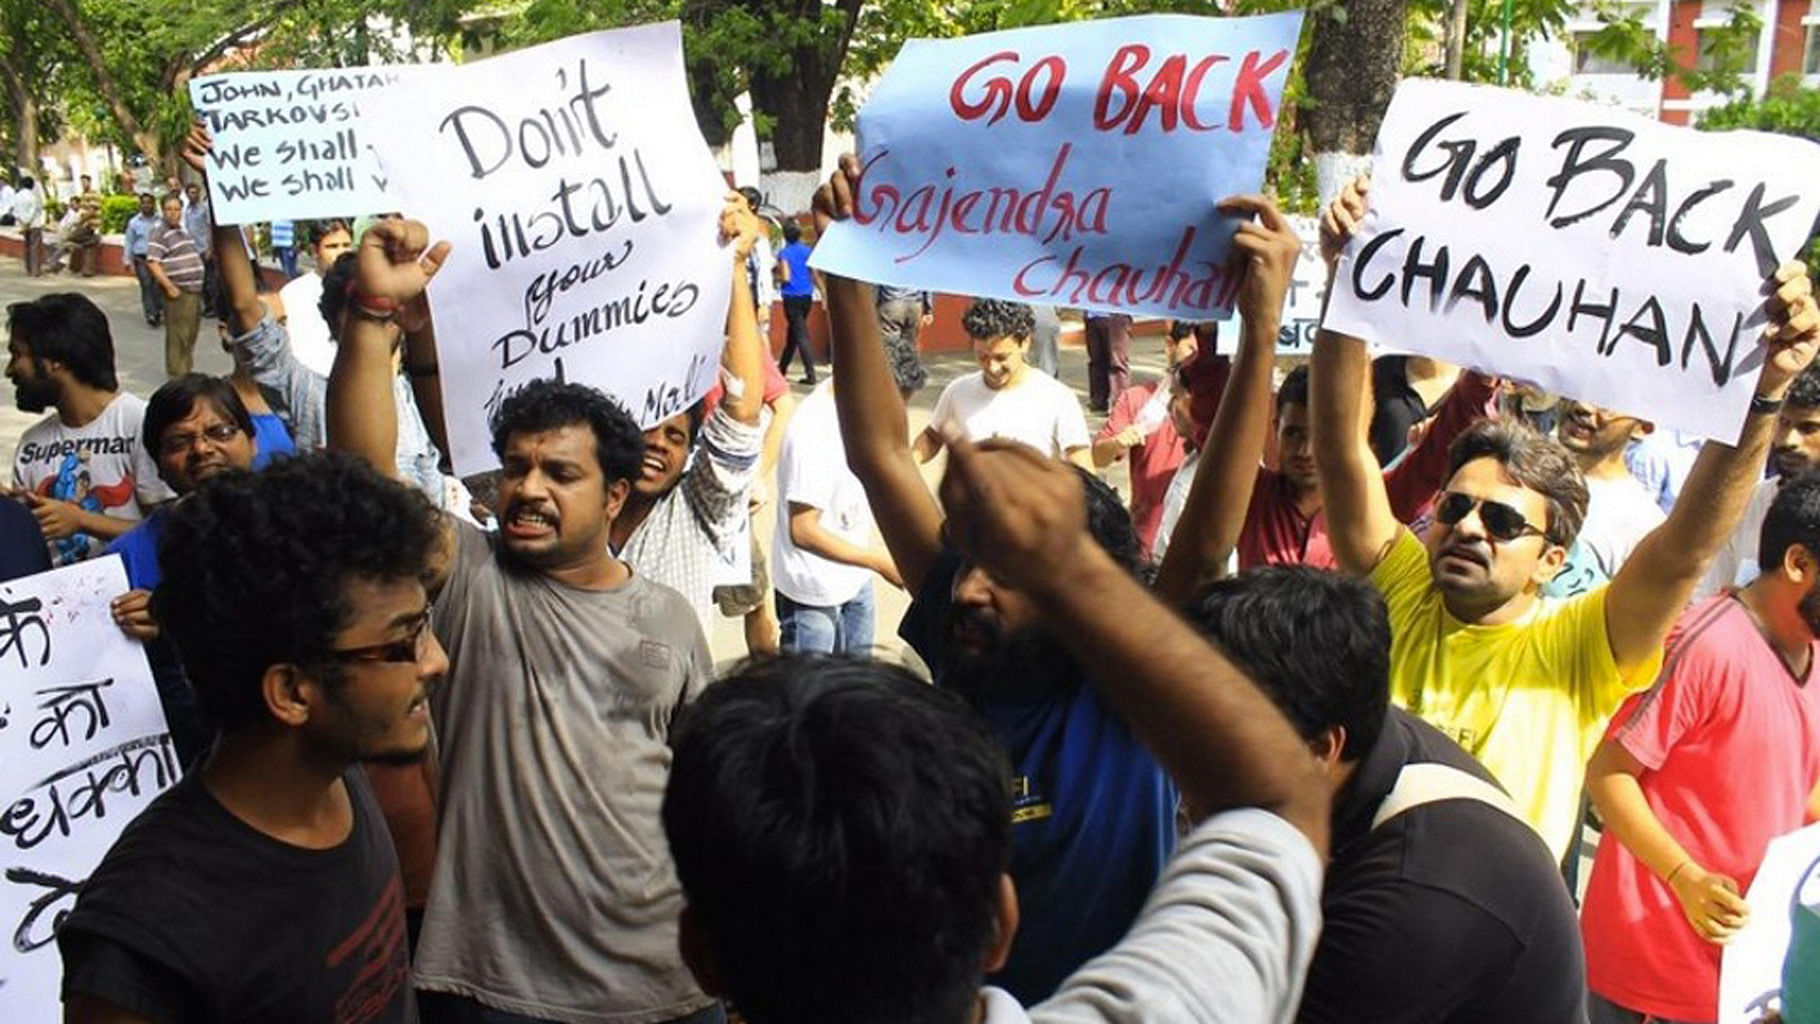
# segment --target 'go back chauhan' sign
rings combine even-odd
[[[814,249],[813,267],[861,280],[1023,301],[1200,320],[1229,317],[1241,278],[1226,264],[1235,223],[1214,212],[1219,197],[1258,190],[1299,32],[1300,12],[1243,18],[1149,16],[1008,31],[943,41],[913,40],[905,45],[858,116],[860,178],[852,221],[835,225]]]
[[[576,37],[512,53],[393,87],[367,104],[365,120],[400,207],[454,247],[431,287],[451,456],[463,475],[497,466],[490,442],[489,417],[514,390],[535,379],[552,377],[594,385],[617,398],[645,428],[684,410],[717,378],[731,283],[731,254],[718,244],[718,220],[726,187],[697,129],[686,92],[679,25],[670,22]]]
[[[1392,349],[1418,352],[1537,382],[1550,390],[1729,443],[1737,438],[1762,360],[1765,279],[1807,239],[1820,209],[1820,147],[1800,139],[1749,132],[1696,133],[1609,108],[1450,82],[1411,80],[1401,84],[1377,138],[1369,216],[1342,256],[1324,326]]]
[[[129,588],[119,557],[109,556],[0,584],[0,932],[12,940],[0,945],[0,1021],[58,1021],[61,964],[53,933],[75,902],[77,891],[127,824],[179,776],[180,769],[142,646],[124,635],[112,618],[109,601]]]
[[[397,205],[386,195],[386,181],[361,125],[361,105],[375,92],[427,71],[420,65],[228,73],[193,79],[189,86],[192,104],[214,138],[208,177],[214,214],[219,223],[253,223],[273,220],[352,216],[390,211]]]

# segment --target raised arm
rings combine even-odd
[[[1257,217],[1240,225],[1234,244],[1247,276],[1237,299],[1244,327],[1239,347],[1180,518],[1156,577],[1155,592],[1164,603],[1174,608],[1187,601],[1206,580],[1220,574],[1243,529],[1269,429],[1272,373],[1282,308],[1301,244],[1288,222],[1266,196],[1240,196],[1222,201],[1220,211]]]
[[[1621,673],[1636,667],[1654,654],[1685,605],[1708,564],[1737,525],[1765,463],[1779,407],[1791,381],[1811,362],[1820,343],[1820,321],[1805,265],[1795,261],[1779,267],[1767,284],[1770,324],[1764,332],[1768,351],[1738,445],[1709,441],[1702,448],[1667,519],[1639,543],[1611,583],[1606,597],[1605,616],[1611,651]]]
[[[212,232],[221,286],[227,296],[230,333],[236,336],[244,335],[256,328],[266,313],[258,295],[256,271],[248,257],[239,225],[212,223]],[[201,121],[192,124],[183,149],[183,159],[203,180],[204,194],[207,189],[207,155],[212,149],[212,137]],[[207,244],[205,239],[197,239],[198,247]]]
[[[890,371],[878,325],[873,286],[827,274],[825,290],[838,383],[835,398],[848,465],[863,485],[882,535],[906,588],[914,595],[942,550],[942,515],[921,476],[910,450],[905,406]],[[853,183],[858,166],[851,154],[842,157],[840,168],[815,196],[816,229],[820,238],[831,222],[851,216]]]
[[[757,324],[754,300],[745,262],[761,229],[760,221],[737,192],[729,192],[721,220],[722,235],[731,240],[731,291],[726,325],[727,340],[722,357],[722,367],[730,378],[722,406],[732,418],[745,425],[755,426],[760,422],[764,388],[763,355]]]
[[[1301,830],[1319,852],[1326,850],[1330,812],[1328,792],[1311,753],[1273,703],[1248,678],[1117,564],[1087,531],[1081,480],[1075,470],[1019,444],[993,441],[977,446],[959,438],[950,440],[948,469],[940,488],[953,542],[997,581],[1020,590],[1035,602],[1048,630],[1068,645],[1111,705],[1182,789],[1184,804],[1197,819],[1233,808],[1256,807],[1271,811]]]
[[[326,392],[328,446],[355,454],[386,477],[397,478],[397,409],[393,394],[392,350],[402,331],[397,319],[401,308],[420,304],[426,287],[450,251],[447,241],[428,247],[428,231],[419,221],[383,220],[370,227],[358,247],[355,286],[348,299],[345,321]],[[433,560],[433,578],[427,588],[434,594],[444,582],[454,545],[450,517],[443,516],[443,547]]]
[[[1364,341],[1322,329],[1316,334],[1310,372],[1310,412],[1312,444],[1333,551],[1341,568],[1364,575],[1374,568],[1395,539],[1399,525],[1389,503],[1382,473],[1367,440],[1371,412],[1369,355]],[[1322,215],[1321,244],[1331,282],[1340,247],[1350,238],[1364,215],[1368,181],[1362,177],[1347,186]]]

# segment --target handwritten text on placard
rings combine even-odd
[[[814,251],[815,267],[864,280],[1024,301],[1195,319],[1230,316],[1239,279],[1226,262],[1233,225],[1213,210],[1219,197],[1258,190],[1301,22],[1298,11],[1252,18],[1141,17],[1010,31],[937,42],[918,39],[906,44],[859,116],[861,174],[852,221],[835,225]]]
[[[1820,175],[1820,146],[1795,138],[1754,133],[1696,133],[1605,107],[1455,83],[1413,80],[1401,85],[1378,138],[1369,216],[1344,253],[1326,326],[1395,349],[1414,351],[1534,381],[1550,390],[1720,440],[1736,439],[1761,361],[1764,280],[1807,239],[1820,203],[1810,184]]]
[[[370,101],[366,118],[401,208],[453,243],[453,253],[431,287],[452,456],[459,472],[471,473],[495,466],[487,422],[506,397],[530,380],[555,377],[594,385],[618,398],[644,427],[687,409],[714,380],[724,333],[732,259],[717,244],[717,222],[725,186],[693,121],[684,80],[679,26],[667,23],[580,36],[467,65],[427,83],[405,82]]]
[[[0,946],[0,1021],[59,1020],[60,960],[54,942],[55,929],[73,905],[78,889],[129,821],[178,778],[179,768],[143,648],[115,625],[108,602],[128,589],[119,557],[107,557],[0,584],[0,932],[11,939]]]

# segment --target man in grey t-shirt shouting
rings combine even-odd
[[[433,707],[443,774],[436,862],[415,967],[425,1022],[552,1021],[567,1024],[704,1023],[721,1020],[721,1007],[695,984],[678,956],[680,892],[659,822],[672,718],[710,682],[711,660],[690,603],[609,553],[608,535],[641,471],[645,442],[635,422],[617,403],[589,387],[540,380],[504,401],[493,423],[493,444],[502,464],[497,537],[447,516],[431,589],[437,594],[432,626],[450,654],[451,672]],[[415,222],[388,221],[371,228],[362,241],[328,402],[329,445],[357,453],[381,471],[394,472],[395,427],[390,353],[400,331],[393,316],[416,301],[448,251]],[[740,269],[755,229],[747,215],[722,222],[740,240],[728,271],[737,278],[730,317],[734,331],[754,329]]]

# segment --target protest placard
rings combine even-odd
[[[1786,956],[1791,944],[1793,914],[1801,906],[1820,907],[1820,825],[1811,825],[1771,840],[1745,897],[1751,911],[1749,923],[1728,942],[1723,953],[1717,1021],[1721,1024],[1757,1024],[1780,997]]]
[[[1325,326],[1397,350],[1425,354],[1538,383],[1547,390],[1728,443],[1737,440],[1761,362],[1765,279],[1804,244],[1820,210],[1820,146],[1798,138],[1750,132],[1698,133],[1608,107],[1452,82],[1409,80],[1398,88],[1374,147],[1370,212],[1343,255]]]
[[[827,272],[874,282],[1037,303],[1198,320],[1229,318],[1241,278],[1227,262],[1235,223],[1213,209],[1218,198],[1259,189],[1301,22],[1300,11],[1253,17],[1148,16],[1014,30],[943,41],[907,42],[858,116],[860,179],[852,220],[835,225],[817,244],[810,265]]]
[[[77,891],[124,828],[156,795],[177,781],[179,769],[143,647],[123,634],[112,618],[109,601],[129,589],[120,559],[112,555],[0,584],[0,801],[0,925],[13,941],[0,946],[0,1021],[52,1021],[61,1019],[59,992],[61,962],[54,941],[54,931],[73,905]]]
[[[1319,251],[1318,221],[1313,217],[1289,214],[1286,218],[1301,242],[1301,250],[1293,270],[1281,315],[1277,345],[1277,355],[1306,357],[1312,354],[1313,339],[1319,327],[1327,288],[1327,271]],[[1236,337],[1228,351],[1236,349]]]
[[[208,165],[210,199],[217,222],[246,224],[276,220],[356,216],[387,212],[397,204],[387,196],[387,183],[362,125],[362,106],[374,92],[438,68],[409,65],[224,73],[195,78],[189,84],[192,105],[214,138]]]
[[[534,379],[553,377],[593,385],[616,397],[645,428],[690,407],[717,378],[731,283],[731,252],[718,244],[718,218],[726,188],[694,120],[685,84],[679,24],[670,22],[568,38],[397,85],[367,103],[364,117],[400,207],[454,247],[431,289],[451,458],[461,475],[494,467],[487,420],[509,394]]]

